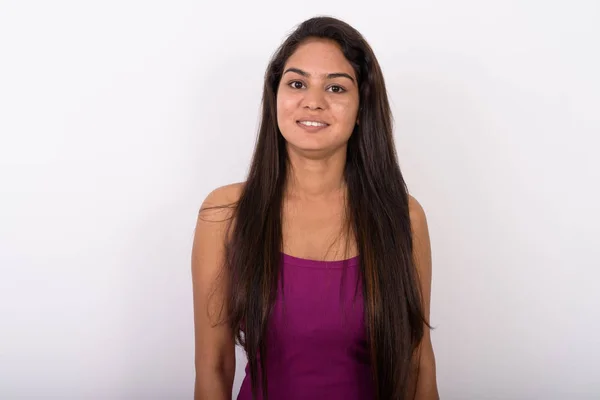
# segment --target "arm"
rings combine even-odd
[[[431,287],[432,265],[430,241],[427,222],[425,212],[419,203],[411,196],[409,202],[410,215],[413,234],[413,247],[414,257],[420,283],[423,302],[423,307],[425,318],[429,323],[430,313],[430,301]],[[436,400],[440,398],[437,390],[435,358],[431,341],[429,327],[425,326],[423,339],[420,345],[419,358],[416,362],[418,363],[418,374],[417,378],[415,400]]]
[[[226,208],[205,210],[204,208],[229,203],[228,199],[231,191],[229,187],[222,187],[209,194],[202,206],[197,221],[192,252],[192,274],[195,342],[195,379],[194,400],[228,400],[232,398],[232,389],[235,371],[235,346],[234,337],[227,323],[222,323],[226,317],[227,299],[225,287],[226,277],[223,269],[224,253],[227,225],[232,210]]]

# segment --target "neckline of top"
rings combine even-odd
[[[285,253],[281,253],[283,260],[285,264],[290,264],[303,267],[324,268],[340,268],[354,266],[358,265],[359,255],[347,259],[341,260],[327,261],[319,260],[315,260],[304,258],[296,257]]]

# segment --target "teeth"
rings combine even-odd
[[[300,121],[301,124],[308,126],[326,126],[326,124],[318,122],[310,121]]]

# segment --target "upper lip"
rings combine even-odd
[[[306,122],[307,121],[320,123],[329,125],[328,123],[324,121],[317,118],[314,118],[309,117],[305,118],[302,118],[297,120],[297,122],[302,122],[302,121]]]

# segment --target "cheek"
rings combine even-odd
[[[278,121],[281,125],[281,123],[286,124],[293,113],[295,109],[295,104],[294,100],[286,96],[280,96],[277,99],[276,107],[277,105],[277,113]]]
[[[336,117],[337,122],[342,125],[348,125],[352,126],[355,124],[357,116],[357,106],[352,102],[346,102],[342,103],[337,103],[330,108]]]

